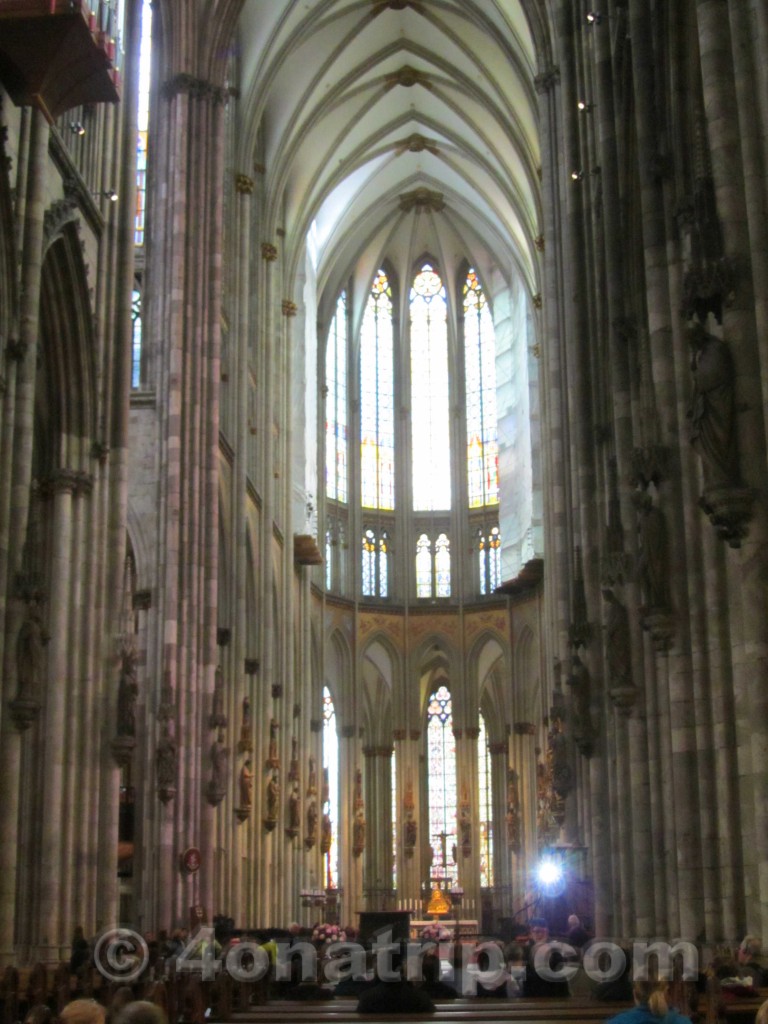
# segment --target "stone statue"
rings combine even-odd
[[[26,616],[21,626],[17,637],[16,650],[17,680],[17,698],[37,699],[43,679],[45,663],[44,646],[48,639],[44,632],[40,604],[34,599],[28,603]]]
[[[315,757],[310,755],[309,759],[308,778],[306,796],[313,796],[317,794],[317,778],[316,761]]]
[[[591,681],[588,668],[575,652],[573,656],[571,673],[567,681],[572,688],[573,695],[572,716],[574,741],[583,755],[589,756],[594,738],[594,730],[591,711]]]
[[[417,822],[410,817],[406,819],[404,827],[404,844],[407,855],[412,855],[416,845],[417,839]]]
[[[241,752],[252,750],[251,731],[251,709],[249,696],[245,695],[242,702],[242,710],[240,736],[238,747]]]
[[[280,790],[277,772],[275,770],[272,774],[268,782],[266,792],[266,819],[273,822],[277,820]]]
[[[230,751],[224,744],[223,734],[221,730],[210,749],[210,756],[212,769],[208,787],[208,800],[213,804],[217,804],[222,800],[226,793],[229,757]]]
[[[306,828],[305,845],[308,849],[314,846],[317,838],[317,833],[318,811],[316,802],[313,800],[307,805],[306,818]]]
[[[694,387],[691,405],[688,414],[691,423],[690,440],[703,461],[705,486],[711,488],[738,486],[739,480],[735,407],[734,369],[732,356],[727,343],[708,333],[697,321],[688,328],[689,343],[692,350],[691,368],[694,380]]]
[[[606,651],[608,678],[610,688],[632,687],[630,630],[627,610],[609,588],[602,590],[603,598],[609,603],[605,623]]]
[[[554,718],[552,726],[548,735],[548,754],[551,765],[552,788],[557,795],[564,798],[571,791],[573,782],[571,769],[568,762],[566,737],[563,732],[563,726],[561,718]]]
[[[223,678],[221,667],[217,666],[215,673],[215,678],[212,705],[212,711],[209,720],[210,729],[221,728],[227,725],[227,718],[224,709],[224,691]]]
[[[165,788],[176,785],[176,744],[171,734],[166,731],[160,738],[155,756],[155,766],[158,778],[158,786]]]
[[[327,812],[323,814],[321,829],[321,851],[324,855],[330,851],[332,842],[332,824],[330,816]]]
[[[669,555],[666,522],[663,512],[654,504],[651,496],[647,491],[635,492],[634,499],[639,515],[639,550],[638,569],[646,610],[667,610],[670,604],[669,589]]]
[[[365,850],[366,840],[366,823],[362,807],[358,807],[355,816],[353,824],[353,852],[354,856],[359,856]]]
[[[288,805],[288,828],[294,836],[298,831],[300,823],[299,786],[295,784],[290,795]]]
[[[139,690],[136,678],[136,656],[132,650],[126,650],[123,654],[118,691],[117,714],[117,736],[135,737],[136,728],[135,715],[135,708]]]
[[[268,768],[278,769],[280,764],[277,743],[277,733],[279,726],[277,719],[273,718],[270,720],[269,733],[269,740],[268,755],[266,764]]]
[[[242,766],[239,777],[239,785],[240,807],[243,810],[248,810],[252,808],[253,794],[253,772],[251,766],[251,760],[247,759]]]

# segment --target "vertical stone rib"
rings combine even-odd
[[[0,541],[0,609],[4,622],[4,635],[12,639],[3,651],[3,708],[0,719],[0,909],[0,957],[5,963],[13,961],[18,841],[20,738],[9,718],[6,701],[16,696],[15,640],[22,620],[22,610],[14,600],[7,606],[6,601],[19,567],[28,520],[36,369],[38,345],[44,202],[46,185],[49,130],[42,114],[36,110],[30,113],[31,123],[28,183],[24,221],[19,337],[22,359],[16,370],[12,433],[7,422],[5,436],[13,438],[13,466],[8,489],[9,512]]]
[[[742,150],[740,119],[754,116],[740,107],[732,54],[732,42],[728,8],[716,0],[698,0],[696,9],[702,72],[702,83],[713,176],[726,256],[736,263],[737,282],[733,302],[723,310],[723,333],[733,352],[739,408],[737,423],[744,482],[763,497],[768,489],[764,411],[761,385],[750,249],[749,222],[745,181],[760,171],[754,162],[754,149]],[[744,865],[747,930],[759,932],[768,924],[768,776],[765,771],[765,751],[768,747],[768,597],[764,583],[768,559],[768,529],[764,500],[759,500],[739,555],[728,558],[729,588],[732,605],[739,609],[739,632],[731,635],[742,819],[744,838]],[[734,171],[734,162],[740,154],[743,172]]]

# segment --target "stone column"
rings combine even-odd
[[[755,294],[749,261],[751,228],[744,182],[762,174],[747,125],[753,97],[741,94],[746,106],[741,109],[733,60],[729,8],[717,0],[697,0],[696,8],[705,110],[717,206],[722,228],[725,254],[736,275],[733,302],[723,310],[723,335],[731,346],[736,372],[735,386],[738,402],[737,426],[742,478],[747,487],[762,495],[768,489],[764,408],[755,317]],[[733,619],[732,650],[741,805],[747,930],[761,933],[768,924],[768,776],[765,771],[765,751],[768,747],[768,597],[764,583],[768,567],[768,523],[763,500],[754,504],[754,516],[739,552],[728,557],[728,582]],[[734,157],[740,155],[743,172],[734,171]],[[748,133],[742,149],[742,128]],[[739,71],[739,87],[745,83]]]
[[[9,713],[8,702],[16,697],[15,642],[25,609],[15,598],[15,575],[19,568],[28,522],[34,417],[34,402],[39,334],[39,307],[42,263],[43,220],[46,183],[49,128],[41,112],[34,110],[24,117],[31,121],[26,194],[23,198],[24,210],[18,338],[7,354],[11,356],[4,405],[8,411],[3,427],[3,463],[8,483],[0,500],[0,617],[4,624],[0,636],[0,662],[3,666],[2,707],[0,711],[0,923],[0,965],[14,962],[14,927],[16,900],[20,749],[21,739]]]

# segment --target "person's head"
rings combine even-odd
[[[760,956],[762,952],[762,944],[759,937],[752,935],[746,935],[743,939],[738,948],[737,953],[737,958],[740,963],[746,963],[751,961]]]
[[[569,929],[580,928],[581,924],[579,917],[574,914],[568,916],[567,922]]]
[[[132,989],[128,984],[117,988],[112,997],[109,1006],[110,1011],[112,1016],[119,1012],[125,1006],[134,1000],[134,994]]]
[[[164,1010],[157,1004],[146,1000],[136,1000],[127,1004],[116,1017],[114,1024],[168,1024],[167,1016]]]
[[[666,996],[667,983],[647,978],[635,978],[633,985],[633,991],[635,1002],[639,1005],[646,1005],[651,1013],[656,1017],[663,1018],[667,1013],[669,1009]]]
[[[40,1004],[31,1008],[24,1019],[24,1024],[50,1024],[53,1015],[51,1009],[46,1005]]]
[[[294,937],[298,936],[301,932],[301,927],[299,923],[295,922],[291,922],[288,927],[288,931],[291,936]]]
[[[104,1024],[105,1018],[105,1008],[93,999],[76,999],[69,1003],[60,1011],[59,1018],[62,1024]]]
[[[547,941],[549,934],[548,924],[545,918],[539,917],[533,917],[529,923],[529,930],[531,938],[534,943],[538,943]]]

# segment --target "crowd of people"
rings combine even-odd
[[[204,958],[207,944],[217,964],[229,962],[229,954],[239,946],[243,956],[236,961],[247,970],[257,953],[265,966],[262,991],[268,999],[307,1000],[354,998],[359,1013],[427,1013],[435,1011],[435,1002],[463,997],[532,998],[587,996],[573,981],[593,936],[573,914],[568,920],[567,932],[551,939],[547,921],[537,916],[514,928],[510,941],[466,946],[459,943],[426,941],[413,956],[413,945],[395,944],[385,962],[379,959],[380,951],[371,946],[357,961],[349,959],[348,947],[329,941],[327,926],[307,930],[295,923],[286,928],[263,931],[207,930],[199,940],[182,929],[166,934],[144,936],[145,955],[140,974],[128,985],[110,986],[108,1006],[89,998],[79,998],[78,978],[95,969],[93,949],[79,927],[74,933],[69,964],[72,999],[59,1013],[60,1024],[168,1024],[161,1000],[152,999],[152,986],[175,974],[181,957],[195,962]],[[628,955],[621,975],[589,987],[588,997],[635,1005],[612,1018],[609,1024],[685,1024],[690,1007],[671,1005],[667,983],[638,976]],[[698,977],[701,989],[709,978],[716,979],[724,994],[768,988],[768,975],[759,938],[748,934],[733,953],[714,957]],[[53,1024],[53,1010],[47,1005],[33,1005],[23,1024]],[[333,929],[332,935],[353,943],[357,937],[353,929]],[[757,1013],[756,1024],[768,1024],[768,1000]]]

